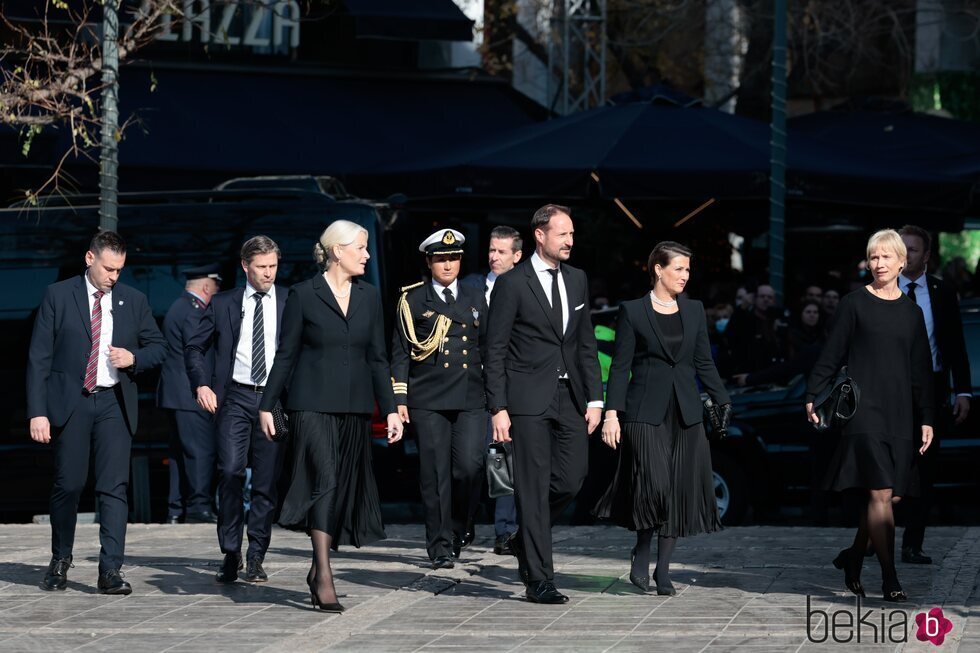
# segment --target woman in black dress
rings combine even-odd
[[[696,378],[700,378],[712,399],[730,413],[730,399],[712,360],[703,303],[680,297],[689,278],[691,250],[669,240],[658,244],[650,255],[649,267],[653,289],[647,296],[620,304],[614,355],[607,386],[606,411],[602,432],[603,441],[614,449],[622,442],[618,467],[613,482],[596,507],[597,517],[608,518],[638,534],[631,558],[630,582],[648,592],[650,551],[654,531],[658,533],[658,551],[654,579],[660,596],[676,593],[669,579],[669,562],[678,537],[716,531],[721,528],[714,491],[709,445],[702,425],[703,407]]]
[[[330,547],[337,549],[340,544],[352,544],[358,547],[384,538],[377,487],[372,470],[370,443],[370,418],[377,400],[382,415],[387,415],[388,440],[393,443],[402,437],[402,423],[396,412],[383,331],[383,315],[380,294],[376,288],[355,278],[365,273],[368,232],[355,223],[339,219],[322,233],[313,254],[325,272],[291,288],[284,310],[279,346],[260,406],[259,422],[270,439],[276,432],[271,413],[288,381],[289,391],[284,405],[289,412],[293,455],[292,478],[278,522],[282,527],[307,531],[312,539],[313,564],[307,579],[313,605],[325,611],[342,612],[344,607],[337,601],[329,558]]]
[[[828,470],[826,489],[859,492],[867,497],[852,546],[841,551],[833,565],[844,570],[846,587],[856,594],[865,596],[859,573],[870,540],[881,567],[885,601],[906,601],[907,596],[900,586],[894,564],[894,521],[892,505],[909,490],[914,456],[927,450],[933,438],[932,371],[930,350],[922,311],[898,288],[897,279],[906,262],[906,248],[898,232],[883,229],[872,236],[867,245],[868,266],[873,275],[873,283],[852,292],[841,300],[824,349],[809,378],[805,409],[810,420],[816,424],[819,420],[813,411],[813,399],[830,384],[843,364],[860,390],[860,403],[854,416],[844,427],[841,441]],[[920,443],[914,435],[916,421],[921,423]]]

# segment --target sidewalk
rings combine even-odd
[[[304,578],[309,566],[308,539],[301,534],[276,529],[265,565],[271,581],[260,585],[218,585],[213,578],[220,560],[213,525],[130,525],[125,573],[135,590],[129,598],[97,595],[97,525],[79,525],[75,559],[67,592],[45,593],[36,588],[49,559],[49,529],[44,525],[0,525],[0,651],[235,651],[409,651],[420,650],[511,651],[765,651],[859,650],[888,651],[980,651],[979,612],[980,528],[942,527],[927,531],[927,548],[937,564],[925,566],[899,564],[899,575],[912,600],[906,604],[887,604],[880,599],[880,576],[875,559],[867,560],[862,579],[869,595],[860,612],[869,612],[858,646],[854,596],[844,591],[842,574],[829,563],[853,535],[850,530],[773,527],[730,528],[720,533],[681,540],[671,569],[678,596],[641,595],[627,580],[631,533],[614,527],[557,527],[555,531],[557,586],[572,598],[565,606],[538,606],[524,602],[513,559],[492,554],[492,526],[480,525],[477,539],[454,570],[433,572],[427,566],[421,526],[389,526],[389,539],[374,547],[341,550],[333,562],[345,615],[328,615],[312,611]],[[939,606],[954,626],[942,647],[916,640],[915,614]],[[812,635],[829,643],[817,644],[807,640],[807,599],[810,595]],[[908,616],[908,644],[900,641],[903,614]],[[828,627],[826,616],[838,609],[836,634]],[[849,644],[833,644],[832,635],[854,637]]]

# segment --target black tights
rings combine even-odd
[[[631,566],[631,573],[638,577],[649,577],[650,552],[653,536],[655,530],[651,528],[638,530],[633,560]],[[677,537],[658,536],[657,566],[654,578],[658,585],[664,586],[669,583],[669,566],[677,541]]]
[[[891,586],[899,584],[894,560],[895,526],[893,504],[899,500],[892,497],[892,488],[870,489],[867,503],[862,511],[859,526],[851,550],[850,560],[861,562],[870,542],[879,560],[883,583]],[[859,573],[860,567],[856,565],[855,571]]]
[[[321,603],[335,603],[337,599],[329,558],[329,554],[332,538],[326,532],[314,529],[310,531],[313,553],[312,565],[307,577],[311,590],[315,592]]]

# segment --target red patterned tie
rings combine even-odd
[[[95,299],[92,310],[91,321],[92,345],[87,364],[85,378],[83,386],[86,391],[93,392],[97,385],[97,373],[101,331],[102,314],[101,299],[105,293],[99,289],[93,295]]]

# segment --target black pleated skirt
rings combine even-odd
[[[612,482],[594,510],[597,517],[612,520],[616,524],[632,530],[656,529],[661,537],[681,537],[717,531],[722,528],[717,509],[711,465],[710,448],[701,422],[689,427],[683,426],[676,398],[669,405],[665,419],[661,425],[627,421],[623,426],[617,469]]]
[[[845,431],[829,465],[823,488],[827,490],[840,491],[859,488],[874,489],[892,488],[894,497],[915,496],[920,495],[918,477],[912,472],[916,449],[915,443],[907,438],[895,438],[879,433],[849,433]]]
[[[320,530],[332,535],[332,546],[335,550],[341,545],[363,546],[385,538],[378,491],[372,465],[369,416],[358,414],[333,414],[308,411],[290,412],[292,455],[292,477],[278,521],[280,526],[293,530]]]

